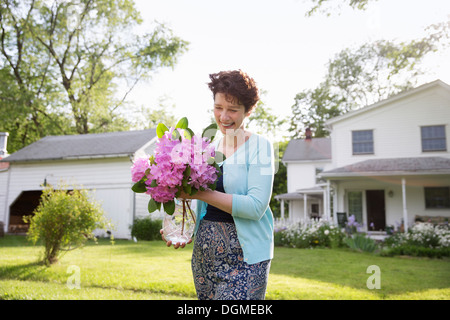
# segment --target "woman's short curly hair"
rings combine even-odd
[[[244,105],[246,113],[254,108],[259,100],[259,91],[255,81],[246,73],[241,70],[235,70],[233,71],[223,71],[209,75],[211,81],[208,85],[212,92],[214,98],[217,93],[222,93],[231,101],[234,99],[238,99],[238,103]]]

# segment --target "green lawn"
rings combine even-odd
[[[117,240],[113,246],[106,240],[100,240],[98,244],[90,243],[84,248],[69,252],[61,258],[59,262],[49,267],[36,263],[42,247],[30,245],[24,237],[14,236],[0,237],[0,299],[196,299],[190,266],[192,245],[182,250],[167,248],[162,241],[142,242],[135,243],[131,241]],[[301,249],[275,248],[275,257],[272,263],[266,299],[446,299],[450,299],[450,259],[400,258],[388,258],[369,254],[352,252],[345,249]],[[366,271],[369,265],[376,265],[380,268],[381,289],[367,289],[366,282],[370,275]],[[76,273],[70,272],[69,266],[79,267],[80,289],[70,289],[67,283],[71,284]]]

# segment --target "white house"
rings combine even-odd
[[[322,217],[326,211],[327,199],[324,187],[325,181],[321,180],[317,175],[325,170],[332,168],[331,155],[331,139],[327,138],[318,138],[312,139],[309,131],[305,140],[297,139],[290,141],[284,153],[282,160],[287,169],[287,193],[275,196],[275,198],[281,202],[281,219],[287,218],[293,222],[318,217]],[[285,200],[289,203],[289,213],[285,216],[284,207]]]
[[[385,230],[387,226],[401,226],[406,229],[414,223],[416,219],[426,220],[430,219],[446,221],[450,218],[450,86],[437,80],[379,102],[329,120],[326,124],[331,133],[331,157],[328,162],[318,161],[302,162],[298,159],[292,162],[289,158],[283,159],[288,167],[288,192],[304,195],[301,189],[323,188],[324,210],[319,212],[322,217],[331,218],[336,222],[353,214],[366,230]],[[303,213],[294,200],[291,207],[293,217],[299,216]],[[316,182],[311,180],[311,175],[316,176]],[[294,147],[300,141],[291,141]],[[320,183],[317,177],[325,181]],[[305,185],[308,179],[310,186]]]
[[[130,238],[130,226],[133,222],[134,218],[148,214],[147,208],[148,196],[144,194],[135,194],[131,189],[132,184],[130,170],[133,158],[152,153],[155,146],[156,136],[155,129],[146,130],[93,134],[61,136],[48,136],[0,160],[0,221],[4,222],[5,231],[22,231],[27,229],[22,220],[23,215],[30,215],[39,203],[39,199],[44,184],[58,185],[58,181],[64,181],[70,185],[80,186],[91,191],[93,196],[101,202],[107,216],[115,226],[113,233],[116,238]]]

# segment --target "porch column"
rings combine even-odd
[[[331,190],[330,186],[330,182],[331,181],[327,180],[326,193],[325,197],[326,199],[326,217],[327,221],[330,221],[331,215],[331,204],[330,206],[331,201],[330,190]]]
[[[405,178],[402,178],[402,190],[403,208],[403,214],[404,228],[404,232],[408,232],[408,218],[406,202],[406,182]]]
[[[305,193],[303,194],[304,206],[304,221],[306,224],[307,220],[307,194]]]
[[[284,199],[281,199],[281,209],[280,207],[281,211],[281,219],[285,220],[283,219],[285,218],[284,216]]]
[[[337,214],[338,208],[337,210],[338,204],[337,188],[338,187],[334,186],[333,199],[333,220],[336,226],[337,224],[338,226]]]

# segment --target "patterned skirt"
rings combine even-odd
[[[197,294],[199,300],[264,300],[266,291],[271,260],[264,261],[254,264],[249,265],[244,260],[243,253],[237,235],[234,223],[219,222],[202,220],[196,235],[193,251],[192,262],[192,268],[195,286]]]

